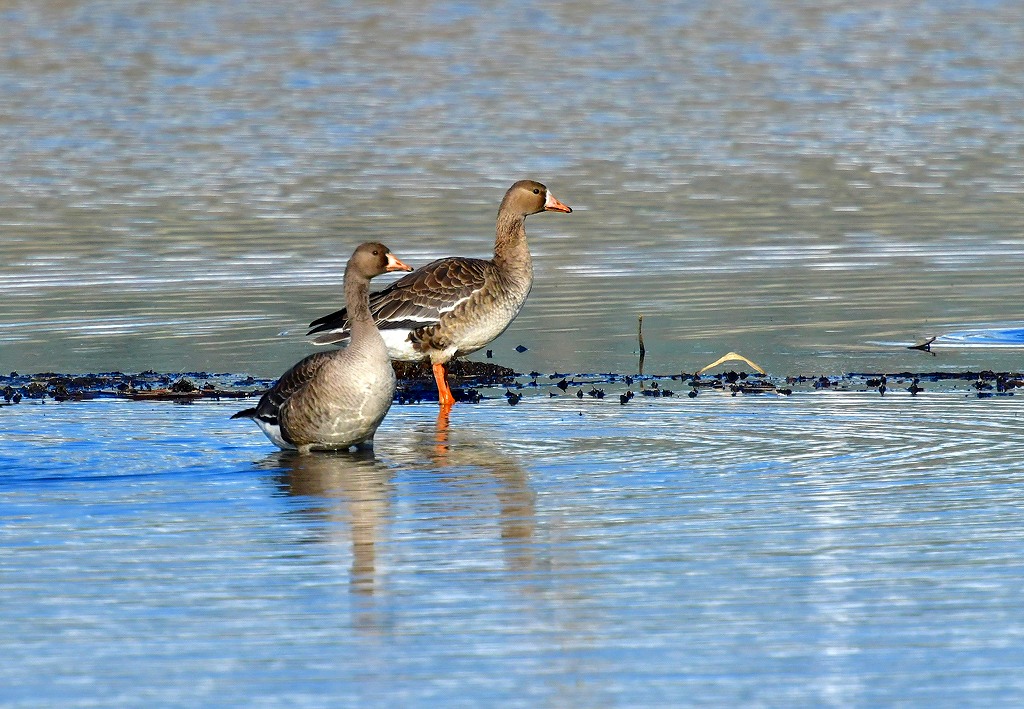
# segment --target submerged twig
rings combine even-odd
[[[916,344],[912,346],[908,346],[907,349],[924,351],[930,353],[935,357],[935,353],[931,351],[931,346],[933,342],[937,339],[937,336],[933,336],[926,339],[924,342]]]
[[[645,348],[642,329],[643,323],[643,316],[641,313],[638,317],[638,333],[639,353],[638,374],[643,375],[643,370],[645,355]]]

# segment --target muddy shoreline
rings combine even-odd
[[[623,406],[638,397],[694,397],[709,390],[736,395],[770,394],[783,395],[801,392],[863,391],[885,396],[917,396],[932,392],[961,392],[978,397],[1011,396],[1024,385],[1023,373],[985,371],[935,372],[851,373],[838,376],[806,375],[772,376],[733,370],[700,376],[688,373],[645,375],[614,373],[521,373],[497,364],[457,360],[450,365],[453,392],[459,401],[474,402],[505,397],[514,406],[525,394],[544,395],[550,398],[568,397],[618,400]],[[164,373],[149,370],[137,373],[112,372],[81,374],[45,372],[30,374],[11,373],[0,376],[0,407],[33,400],[82,401],[96,398],[187,403],[207,399],[247,399],[260,396],[275,380],[239,374],[198,372]],[[438,400],[429,367],[424,363],[395,362],[399,383],[395,401],[400,404]]]

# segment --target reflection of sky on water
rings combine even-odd
[[[1024,153],[1024,6],[1017,2],[820,4],[783,2],[623,3],[167,2],[23,2],[0,8],[0,364],[5,371],[210,370],[274,376],[309,351],[304,324],[340,303],[343,264],[358,241],[382,240],[414,266],[447,254],[488,255],[499,197],[515,178],[537,177],[576,212],[528,220],[538,280],[523,314],[493,347],[496,361],[523,371],[629,371],[636,363],[636,316],[643,313],[648,373],[687,372],[733,349],[779,373],[1019,368]],[[6,604],[0,697],[16,704],[232,703],[450,705],[455,694],[476,705],[599,706],[685,702],[716,705],[1014,705],[1022,695],[1018,400],[939,392],[927,382],[924,394],[797,393],[792,396],[612,399],[526,397],[513,409],[500,400],[454,409],[449,441],[436,440],[433,406],[395,406],[378,435],[377,460],[365,466],[285,466],[255,429],[227,421],[236,404],[26,403],[0,409],[0,560]],[[930,356],[904,346],[942,332]]]
[[[771,705],[1012,704],[1023,690],[1017,637],[1024,621],[1019,572],[1021,459],[1014,399],[939,393],[929,387],[922,395],[822,391],[783,397],[703,393],[696,399],[638,397],[623,408],[615,399],[525,397],[515,408],[500,400],[453,408],[447,436],[437,436],[434,405],[396,406],[380,428],[373,457],[282,455],[249,423],[228,420],[239,402],[205,402],[186,406],[105,400],[59,404],[24,403],[0,410],[5,598],[0,628],[8,640],[0,680],[8,704],[205,704],[376,705],[383,696],[404,706],[468,703],[550,705],[666,704]]]
[[[303,326],[340,302],[340,270],[355,243],[379,238],[413,265],[448,254],[488,255],[497,201],[509,183],[526,175],[544,180],[575,214],[532,216],[528,224],[538,278],[524,314],[494,347],[497,358],[522,371],[627,369],[635,357],[634,318],[645,314],[649,366],[668,372],[735,349],[783,373],[914,367],[900,348],[876,346],[991,323],[1018,323],[1022,163],[1019,147],[1024,140],[1024,18],[1015,2],[952,6],[881,3],[854,8],[765,3],[657,4],[625,12],[613,3],[358,5],[309,2],[299,4],[166,2],[121,6],[48,3],[7,8],[0,26],[0,86],[8,98],[0,118],[0,152],[6,171],[0,211],[4,240],[0,325],[6,366],[23,370],[204,369],[273,375],[308,351]],[[993,349],[988,356],[955,353],[931,363],[941,368],[1013,366]],[[136,329],[88,327],[137,317]],[[138,338],[177,341],[174,348],[151,347]],[[66,329],[79,338],[68,348],[59,342]]]
[[[944,333],[934,341],[934,346],[949,345],[963,347],[1008,347],[1017,348],[1024,347],[1024,328],[1018,327],[991,327],[993,328],[976,329]]]

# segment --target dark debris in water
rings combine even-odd
[[[175,374],[159,373],[152,370],[133,374],[118,372],[87,374],[64,374],[48,372],[24,375],[13,372],[8,376],[0,376],[0,391],[3,397],[0,405],[17,403],[24,400],[81,401],[102,398],[125,399],[139,401],[169,401],[184,403],[203,399],[244,398],[252,395],[254,386],[263,392],[273,381],[228,374],[213,374],[201,372]]]
[[[535,371],[525,375],[493,363],[458,360],[449,363],[450,383],[456,400],[471,403],[503,397],[513,406],[520,402],[523,389],[534,389],[547,398],[604,399],[607,393],[624,405],[637,396],[651,399],[674,397],[678,387],[691,399],[707,391],[731,395],[790,395],[794,393],[867,392],[882,396],[920,396],[930,392],[952,391],[982,398],[1011,395],[1024,386],[1024,374],[992,371],[861,373],[775,377],[732,371],[717,374],[629,375],[610,373],[588,374],[560,372],[545,376]],[[134,374],[115,372],[88,374],[37,373],[0,375],[0,407],[31,400],[78,401],[104,398],[185,403],[196,401],[258,397],[275,381],[246,375],[197,372],[168,374],[150,370]],[[437,392],[429,363],[394,362],[399,383],[395,401],[402,404],[437,401]]]
[[[492,363],[457,359],[448,363],[449,383],[456,401],[463,402],[476,403],[484,398],[479,389],[500,389],[521,388],[522,384],[517,381],[517,374],[513,369]],[[401,404],[416,403],[439,400],[430,362],[409,362],[393,361],[393,365],[398,379],[398,388],[396,394],[396,401]]]

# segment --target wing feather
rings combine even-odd
[[[308,384],[317,374],[326,362],[337,355],[339,351],[333,350],[324,352],[318,352],[308,356],[300,361],[282,375],[278,380],[268,391],[264,393],[256,407],[253,418],[258,418],[277,426],[280,409],[289,398]]]
[[[380,329],[404,328],[409,329],[425,327],[438,323],[443,315],[452,310],[483,287],[495,267],[492,262],[481,259],[451,257],[434,261],[396,281],[386,288],[370,296],[370,308]],[[336,342],[348,336],[347,309],[341,309],[313,321],[307,334],[325,333],[313,340],[318,343]]]

